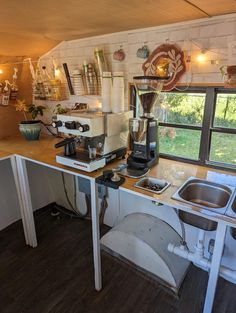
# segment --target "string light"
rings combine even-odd
[[[207,50],[202,50],[201,52],[197,57],[197,59],[198,63],[202,63],[201,64],[206,62],[207,59],[206,54]]]
[[[59,77],[60,75],[60,69],[59,68],[55,68],[54,75],[55,73],[55,77]]]

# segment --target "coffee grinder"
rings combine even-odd
[[[163,86],[164,81],[169,78],[153,76],[138,76],[133,78],[137,94],[141,105],[143,109],[143,114],[139,117],[129,119],[129,130],[132,138],[131,147],[132,151],[127,160],[128,167],[144,173],[148,171],[152,166],[158,163],[159,156],[158,137],[158,123],[153,114],[152,115],[152,110],[158,99]]]

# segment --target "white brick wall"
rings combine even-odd
[[[151,51],[161,44],[169,40],[170,43],[177,43],[184,49],[189,49],[192,57],[192,62],[191,66],[192,72],[187,74],[182,78],[182,82],[190,82],[190,77],[192,83],[218,83],[223,81],[219,69],[220,66],[227,65],[228,57],[228,44],[236,39],[236,14],[222,16],[208,19],[204,19],[181,23],[117,33],[70,41],[63,42],[39,59],[41,65],[51,66],[51,58],[53,57],[59,66],[65,61],[68,65],[70,70],[81,66],[84,60],[94,62],[93,52],[95,47],[99,47],[103,48],[111,71],[124,71],[127,84],[132,81],[132,76],[142,74],[142,64],[145,60],[140,59],[136,57],[136,53],[137,49],[146,43]],[[207,54],[209,61],[203,65],[197,64],[195,60],[196,56],[200,51],[199,47],[206,48],[210,50]],[[114,51],[120,48],[121,44],[126,54],[126,58],[123,62],[113,61],[112,56]],[[212,65],[209,60],[220,60],[220,65]],[[126,91],[126,104],[127,102],[127,89]]]

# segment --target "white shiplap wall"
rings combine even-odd
[[[222,77],[219,68],[221,65],[236,64],[236,60],[229,59],[229,51],[228,47],[231,42],[236,41],[236,13],[228,15],[162,26],[123,32],[63,42],[47,53],[40,58],[40,65],[45,65],[49,68],[51,65],[52,56],[58,66],[65,62],[67,62],[70,71],[77,67],[81,67],[84,60],[94,61],[93,53],[95,47],[103,48],[111,71],[124,71],[126,83],[126,105],[127,103],[127,92],[128,82],[132,82],[133,76],[142,74],[142,65],[145,60],[137,58],[136,52],[145,42],[151,51],[161,44],[166,42],[179,44],[183,49],[191,53],[191,64],[190,69],[182,79],[182,82],[205,83],[217,83],[222,82]],[[207,53],[208,61],[204,64],[198,64],[196,61],[196,56],[200,51],[199,47],[210,49]],[[113,52],[120,48],[121,44],[126,54],[126,59],[122,62],[112,60]],[[220,60],[220,65],[211,64],[210,60]]]

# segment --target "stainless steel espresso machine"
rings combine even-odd
[[[103,167],[108,163],[115,159],[125,157],[128,141],[128,122],[132,115],[132,111],[129,111],[121,113],[109,113],[85,111],[84,112],[76,111],[72,111],[71,113],[65,114],[58,114],[57,119],[53,124],[54,127],[58,128],[58,131],[67,135],[65,139],[54,146],[57,148],[64,147],[64,151],[56,156],[56,162],[85,171],[90,172]]]
[[[163,77],[151,76],[138,76],[133,78],[136,91],[142,107],[143,111],[143,115],[137,118],[133,118],[129,119],[129,129],[132,139],[131,147],[132,151],[130,155],[127,160],[128,168],[135,169],[140,172],[141,175],[148,171],[148,169],[157,163],[159,158],[158,135],[158,123],[152,114],[152,110],[158,99],[163,86],[164,81],[168,78]]]

